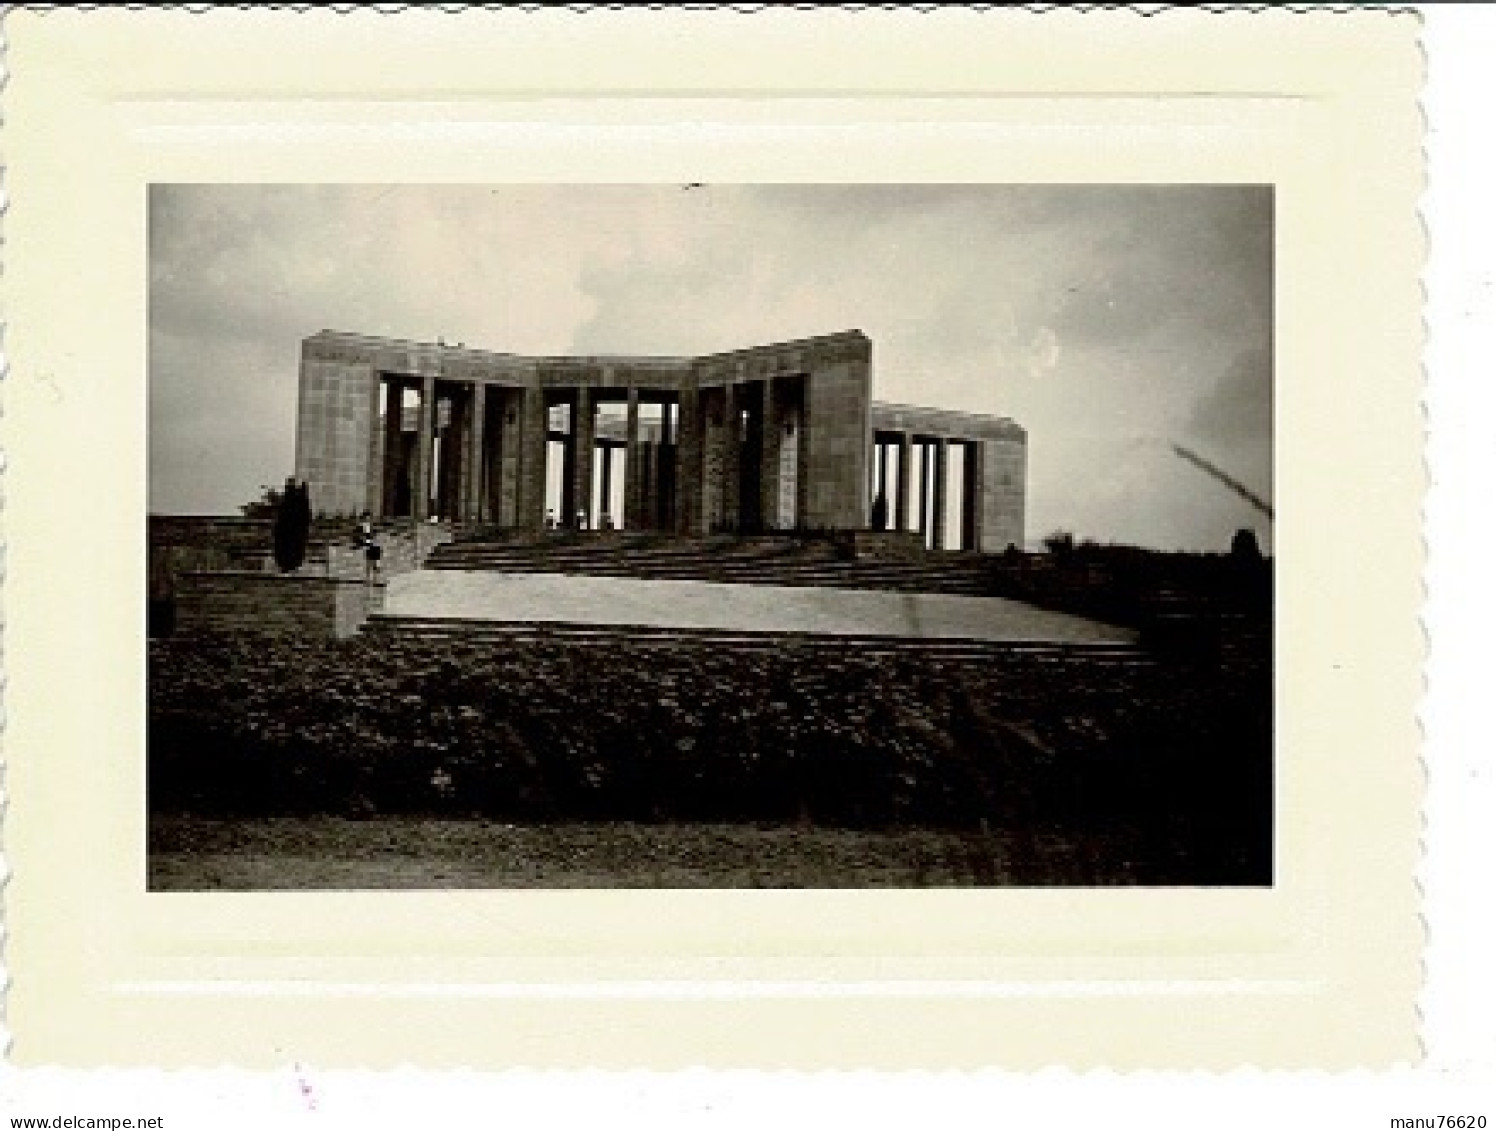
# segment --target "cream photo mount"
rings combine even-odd
[[[7,1025],[18,1064],[563,1066],[1342,1068],[1414,1061],[1422,931],[1415,888],[1422,785],[1414,707],[1420,693],[1421,165],[1416,20],[1389,12],[550,12],[13,11],[7,15],[4,448]],[[185,182],[535,183],[570,182],[1272,183],[1275,194],[1276,879],[1270,889],[153,893],[145,891],[145,557],[149,186]]]

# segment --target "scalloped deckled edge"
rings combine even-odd
[[[689,4],[685,5],[646,5],[653,10],[678,9],[695,12],[728,11],[746,16],[784,7],[797,12],[824,11],[912,11],[923,13],[954,10],[1005,12],[1016,9],[1002,4],[945,5],[941,4],[863,4],[841,5],[803,4]],[[297,12],[317,11],[318,5],[93,4],[89,5],[19,5],[21,9],[45,14],[74,7],[87,11],[117,7],[133,10],[176,9],[205,15],[225,10]],[[4,451],[0,449],[0,811],[9,801],[4,785],[4,692],[3,675],[4,613],[4,498],[9,469]],[[556,7],[578,15],[604,10],[621,10],[637,6],[628,4],[506,5],[499,9],[483,5],[440,4],[428,6],[444,13],[456,14],[470,10],[540,12]],[[1305,13],[1365,13],[1363,5],[1209,5],[1200,6],[1211,14],[1247,14],[1271,10]],[[1175,9],[1176,5],[1107,5],[1026,4],[1017,9],[1037,16],[1059,11],[1126,11],[1147,17]],[[1418,862],[1413,880],[1418,896],[1417,913],[1426,945],[1430,927],[1422,904],[1428,862],[1426,809],[1420,804],[1420,832],[1418,840]],[[1426,172],[1417,210],[1422,239],[1419,293],[1427,300],[1428,224],[1422,207],[1428,189]],[[4,239],[10,204],[4,166],[0,162],[0,280],[5,273]],[[0,307],[0,413],[11,370],[5,344],[8,329],[4,310]],[[341,15],[372,11],[390,16],[414,5],[337,5],[329,6]],[[10,75],[4,64],[9,41],[0,16],[0,110]],[[1097,1068],[1078,1073],[1064,1065],[1036,1071],[1072,1075],[1115,1075],[1115,1069]],[[1423,693],[1427,695],[1428,623],[1421,612],[1418,620],[1424,634]],[[1426,433],[1428,424],[1427,364],[1421,367],[1425,392],[1418,400]],[[1377,5],[1373,8],[1393,16],[1419,15],[1414,7]],[[1424,1016],[1421,1000],[1415,1003],[1420,1048],[1427,1056],[1427,1040],[1422,1031]],[[1423,123],[1423,153],[1426,171],[1428,119],[1421,93],[1417,100]],[[0,1038],[8,1048],[13,1037],[5,1023],[4,1004],[0,1003]],[[4,972],[4,948],[9,936],[0,915],[0,972]],[[0,839],[0,885],[9,879],[8,865]],[[1427,543],[1425,537],[1422,581],[1425,600],[1427,591]],[[1421,33],[1416,39],[1427,77],[1427,54]],[[1427,961],[1421,952],[1419,962],[1427,992]],[[1420,747],[1419,764],[1426,782],[1428,765]],[[1427,517],[1426,489],[1419,512],[1421,520]],[[1425,312],[1421,319],[1425,341],[1429,330]],[[1429,471],[1426,453],[1423,462],[1426,486]],[[1247,1067],[1232,1073],[1258,1071]]]

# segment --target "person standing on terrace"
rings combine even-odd
[[[364,549],[365,571],[365,581],[371,583],[377,579],[379,575],[382,550],[378,542],[370,512],[364,511],[360,519],[357,542]]]

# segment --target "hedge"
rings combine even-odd
[[[1263,876],[1270,865],[1272,769],[1271,686],[1267,671],[1010,660],[979,665],[939,663],[916,653],[892,661],[846,652],[833,657],[683,644],[669,651],[633,644],[609,649],[564,642],[495,644],[375,637],[323,643],[243,636],[161,640],[151,642],[149,778],[153,809],[218,814],[459,814],[510,820],[715,820],[797,822],[872,828],[907,826],[1056,830],[1118,826],[1142,833],[1159,856],[1184,854],[1223,873]]]

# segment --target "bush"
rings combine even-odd
[[[311,528],[312,518],[308,486],[288,480],[279,500],[272,532],[274,560],[283,572],[293,572],[304,563]]]
[[[150,803],[155,810],[213,813],[474,814],[498,819],[803,821],[851,827],[1146,828],[1164,857],[1181,843],[1226,871],[1248,856],[1262,869],[1271,827],[1270,684],[1264,673],[1243,677],[1185,668],[1129,668],[1077,661],[1058,666],[1020,657],[996,663],[939,666],[915,656],[890,661],[849,653],[750,652],[697,643],[662,649],[632,643],[612,650],[560,642],[484,646],[373,637],[326,643],[219,637],[151,642]]]

